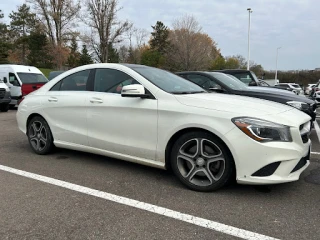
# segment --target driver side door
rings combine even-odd
[[[126,73],[119,70],[106,68],[96,69],[94,81],[94,91],[89,94],[88,99],[88,110],[87,114],[88,128],[88,140],[91,147],[105,151],[115,156],[119,155],[151,160],[155,160],[157,141],[158,102],[157,99],[143,99],[139,97],[121,97],[121,90],[123,86],[133,84],[141,84]]]

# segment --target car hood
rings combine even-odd
[[[231,112],[243,116],[260,116],[267,115],[276,114],[287,111],[292,110],[292,107],[274,102],[260,99],[256,99],[248,97],[243,96],[231,95],[216,93],[202,93],[200,94],[175,95],[176,99],[182,104],[195,107],[227,112]]]
[[[296,94],[290,91],[276,88],[270,87],[260,87],[256,86],[258,87],[249,87],[247,88],[251,91],[264,92],[268,92],[282,94],[288,94],[292,95],[292,94],[296,95]]]
[[[269,99],[273,101],[277,101],[282,103],[286,103],[288,101],[294,101],[303,102],[308,104],[312,104],[316,103],[312,100],[304,96],[298,95],[286,90],[276,89],[278,90],[267,87],[253,87],[246,90],[242,92],[247,94],[245,95],[251,96],[249,95],[256,96],[260,96],[261,98],[266,97],[266,99]]]

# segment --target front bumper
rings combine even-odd
[[[299,129],[291,129],[292,142],[276,142],[260,143],[246,136],[242,131],[237,128],[235,128],[226,135],[229,142],[228,145],[234,158],[236,169],[236,179],[238,183],[245,184],[259,185],[272,184],[276,184],[295,181],[299,179],[300,175],[309,165],[311,140],[308,137],[300,135]]]
[[[0,98],[0,104],[3,103],[10,103],[11,101],[11,96],[10,92],[6,92],[5,95]]]

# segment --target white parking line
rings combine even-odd
[[[318,155],[320,155],[320,152],[311,152],[311,154]]]
[[[234,227],[209,220],[186,214],[176,211],[158,206],[147,203],[124,197],[93,189],[78,185],[56,179],[32,173],[16,169],[2,165],[0,165],[0,170],[1,170],[25,177],[43,182],[71,190],[107,200],[128,206],[144,210],[150,212],[168,217],[202,227],[214,230],[223,233],[234,236],[239,238],[251,240],[277,240],[277,239],[256,233]]]
[[[317,121],[314,121],[314,127],[319,141],[320,143],[320,129],[318,124]]]

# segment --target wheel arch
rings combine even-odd
[[[230,155],[234,165],[234,170],[236,173],[236,165],[234,159],[234,157],[230,149],[226,143],[218,136],[212,132],[206,129],[198,127],[187,127],[189,128],[185,128],[178,131],[176,133],[172,135],[167,144],[165,150],[165,168],[171,171],[170,156],[174,143],[178,140],[178,138],[187,133],[191,132],[195,132],[195,131],[208,133],[212,135],[213,137],[217,138],[222,145],[224,145],[224,146],[228,152],[229,156]],[[235,174],[234,178],[236,176]]]
[[[26,134],[28,134],[28,126],[31,120],[35,117],[38,117],[36,116],[43,118],[48,124],[48,122],[41,114],[37,113],[33,113],[29,115],[26,122]]]

